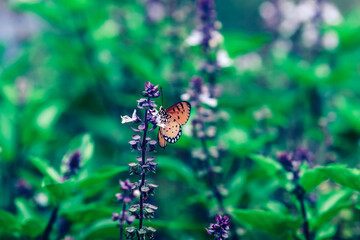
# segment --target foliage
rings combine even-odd
[[[146,227],[156,230],[154,239],[211,239],[206,230],[217,215],[227,214],[231,219],[229,239],[306,239],[303,229],[307,221],[312,239],[358,239],[360,175],[359,164],[360,142],[360,107],[359,63],[360,9],[356,1],[339,2],[339,9],[330,1],[318,1],[329,4],[341,15],[336,24],[319,13],[304,20],[307,15],[282,12],[270,1],[216,1],[217,18],[211,14],[209,30],[219,33],[214,49],[210,42],[194,44],[194,32],[200,25],[197,1],[183,0],[143,0],[104,1],[86,0],[36,1],[11,0],[0,2],[0,18],[9,20],[0,22],[0,148],[0,239],[38,239],[48,232],[48,239],[119,239],[119,228],[111,219],[111,213],[120,211],[114,195],[119,191],[119,179],[137,182],[138,176],[129,176],[129,163],[133,162],[138,151],[132,151],[128,142],[133,133],[127,126],[122,125],[120,115],[130,115],[146,81],[162,87],[163,101],[157,97],[156,103],[166,108],[182,100],[181,96],[192,91],[191,80],[195,77],[203,78],[204,86],[222,93],[209,97],[192,109],[189,122],[183,126],[181,139],[175,144],[168,144],[165,150],[156,148],[157,173],[147,175],[146,181],[159,185],[149,203],[158,206],[154,219],[146,219]],[[207,118],[201,106],[210,110],[215,119],[203,129],[208,134],[215,126],[216,134],[203,142],[193,131],[199,116]],[[316,1],[280,0],[297,9],[304,10]],[[293,157],[299,148],[307,149],[309,160],[297,162]],[[293,168],[288,171],[278,155],[287,150]],[[285,32],[281,21],[287,21],[289,16],[291,21],[290,32]],[[316,41],[311,43],[307,36],[315,29]],[[206,150],[206,161],[202,161],[198,149]],[[217,82],[209,80],[214,72]],[[148,134],[156,139],[155,131]],[[139,226],[136,219],[132,225]]]

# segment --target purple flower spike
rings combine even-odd
[[[139,134],[134,134],[129,142],[132,149],[138,151],[140,156],[136,157],[136,162],[129,163],[130,171],[130,175],[134,174],[140,176],[141,176],[140,182],[132,183],[128,180],[119,182],[122,192],[115,195],[118,202],[122,203],[122,209],[120,216],[116,215],[113,215],[113,219],[117,219],[120,224],[118,226],[120,229],[120,239],[122,240],[124,235],[128,239],[133,239],[137,233],[141,235],[141,239],[153,239],[153,229],[148,227],[143,226],[143,220],[149,218],[153,218],[156,208],[147,207],[149,204],[145,202],[149,195],[152,195],[157,185],[152,184],[148,184],[145,177],[150,172],[155,174],[157,164],[154,157],[149,157],[148,154],[155,150],[157,141],[150,138],[148,133],[159,126],[163,125],[160,114],[156,109],[157,105],[152,99],[160,96],[159,86],[146,81],[144,91],[141,93],[143,97],[137,101],[138,108],[142,110],[144,114],[142,118],[137,115],[135,109],[132,117],[126,116],[122,116],[122,123],[128,123],[133,122],[138,123],[136,127],[131,127],[132,130]],[[139,219],[139,226],[137,230],[135,227],[129,227],[125,228],[126,233],[124,233],[125,224],[130,225],[135,219]],[[139,202],[138,204],[132,204],[132,201],[137,198]]]
[[[146,82],[145,85],[145,92],[144,90],[142,94],[144,97],[155,98],[156,98],[160,96],[160,91],[158,89],[158,85],[155,86],[150,83],[151,82]]]
[[[215,220],[216,220],[216,224],[210,224],[210,228],[205,228],[209,235],[210,235],[215,238],[213,239],[219,240],[223,240],[228,238],[228,231],[230,228],[230,221],[231,223],[229,216],[225,215],[225,216],[216,215]]]

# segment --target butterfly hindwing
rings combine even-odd
[[[173,116],[169,115],[168,116],[167,120],[165,124],[165,128],[162,129],[162,133],[165,140],[170,143],[174,143],[177,142],[181,135],[181,127],[179,123]]]
[[[158,142],[160,146],[160,147],[165,148],[167,144],[166,140],[165,140],[162,132],[163,130],[163,128],[159,127],[158,136]]]
[[[191,107],[190,103],[186,102],[187,101],[183,101],[173,105],[167,109],[166,108],[166,113],[176,119],[176,120],[180,125],[184,125],[188,120],[190,115]]]

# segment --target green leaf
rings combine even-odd
[[[357,132],[358,134],[360,131],[360,123],[359,119],[360,115],[360,110],[358,106],[357,102],[354,102],[343,96],[340,96],[335,99],[335,106],[337,107],[337,111],[340,116],[344,117],[341,119],[344,125],[345,122],[345,126],[348,125],[350,126],[352,130]]]
[[[154,227],[156,229],[165,229],[174,230],[193,231],[201,231],[201,230],[203,227],[203,225],[197,222],[191,222],[187,219],[171,221],[162,220],[156,219],[154,219],[145,224],[148,226]]]
[[[52,180],[56,182],[58,182],[61,178],[61,177],[57,171],[55,169],[48,165],[48,161],[45,161],[47,160],[36,157],[32,157],[31,156],[30,161],[43,175],[48,177]]]
[[[311,221],[311,224],[312,228],[318,228],[322,226],[327,223],[334,217],[342,210],[352,205],[353,204],[349,201],[345,202],[343,202],[335,205],[333,206],[328,210],[319,215],[315,220]]]
[[[159,172],[163,175],[172,180],[186,181],[188,184],[192,184],[196,182],[196,180],[193,169],[191,168],[180,160],[175,158],[163,157],[157,157],[156,160],[159,164]]]
[[[95,222],[94,224],[89,227],[87,227],[82,238],[80,238],[84,240],[88,239],[90,240],[97,239],[113,239],[114,237],[119,235],[119,229],[116,227],[117,223],[111,220],[111,215],[109,218],[100,220]]]
[[[20,214],[20,218],[23,222],[24,221],[32,217],[33,216],[33,212],[32,211],[28,205],[25,199],[22,199],[18,198],[16,199],[15,200],[15,205],[19,214]]]
[[[25,236],[30,236],[28,237],[34,238],[40,235],[43,231],[45,227],[45,223],[44,220],[39,218],[35,216],[33,209],[29,206],[29,204],[25,199],[17,198],[15,202],[16,207],[19,214],[19,219],[21,219],[21,234]]]
[[[237,209],[232,212],[234,219],[243,224],[245,224],[264,232],[271,234],[280,238],[283,237],[288,236],[288,234],[297,230],[301,225],[301,219],[296,219],[289,215],[270,212],[262,210],[249,210]]]
[[[32,217],[32,218],[27,219],[22,225],[21,231],[22,235],[32,237],[30,238],[34,238],[40,235],[44,230],[46,226],[46,222],[42,219]]]
[[[353,191],[348,189],[342,190],[337,189],[327,195],[325,199],[322,199],[322,196],[319,200],[319,205],[318,213],[320,214],[324,213],[328,211],[333,207],[340,203],[341,203],[345,202],[343,201],[349,199],[353,193]]]
[[[0,210],[0,236],[13,236],[18,232],[19,232],[21,227],[19,223],[14,215],[6,211],[2,210]]]
[[[14,120],[13,111],[12,107],[6,104],[1,104],[0,109],[0,122],[1,126],[0,131],[0,135],[1,159],[10,161],[14,159],[16,146],[16,133],[15,126],[16,122]]]
[[[121,173],[129,171],[129,167],[125,166],[124,167],[104,166],[92,175],[78,181],[78,186],[81,188],[86,188],[91,186],[95,184],[99,184],[104,182],[112,178]]]
[[[227,187],[228,191],[231,192],[224,200],[227,206],[228,205],[234,205],[238,203],[240,199],[244,194],[244,191],[239,191],[239,189],[244,189],[244,185],[246,184],[246,175],[242,169],[237,170],[239,171],[227,182],[229,183]]]
[[[95,220],[106,218],[106,217],[111,218],[112,214],[113,211],[114,213],[114,209],[106,206],[100,206],[96,203],[91,203],[93,204],[82,205],[84,204],[73,204],[65,205],[63,203],[60,213],[60,215],[65,215],[67,219],[73,221],[71,222],[84,223],[91,223],[97,221]]]
[[[327,177],[331,179],[333,181],[341,185],[360,191],[360,171],[357,169],[346,168],[345,166],[341,165],[331,165],[329,166],[316,168],[320,171]]]
[[[36,119],[36,125],[41,129],[46,130],[51,128],[55,123],[59,117],[61,113],[65,110],[65,107],[63,102],[52,102],[51,104],[43,108],[38,115]]]
[[[271,158],[260,155],[257,155],[253,154],[249,157],[257,163],[270,175],[276,175],[279,171],[283,171],[283,169],[280,163],[277,161]]]
[[[352,191],[348,189],[344,190],[337,190],[330,193],[325,199],[321,199],[318,201],[318,205],[320,206],[318,210],[318,216],[310,221],[312,228],[320,228],[327,223],[334,217],[343,209],[348,207],[352,205],[351,201],[346,200],[351,197],[353,191]]]
[[[326,175],[325,175],[320,171],[317,169],[306,169],[300,179],[300,185],[304,188],[307,193],[311,191],[322,182],[327,179]]]
[[[43,187],[48,190],[53,201],[58,202],[58,203],[63,201],[72,196],[72,193],[74,189],[74,181],[70,180],[66,180],[68,181],[57,183],[45,183],[44,182]]]
[[[334,239],[332,238],[336,232],[337,228],[336,226],[330,223],[325,225],[318,230],[316,231],[316,235],[315,240],[328,239]]]

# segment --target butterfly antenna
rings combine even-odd
[[[162,87],[160,87],[161,99],[162,106],[164,106],[163,99],[163,94]]]

